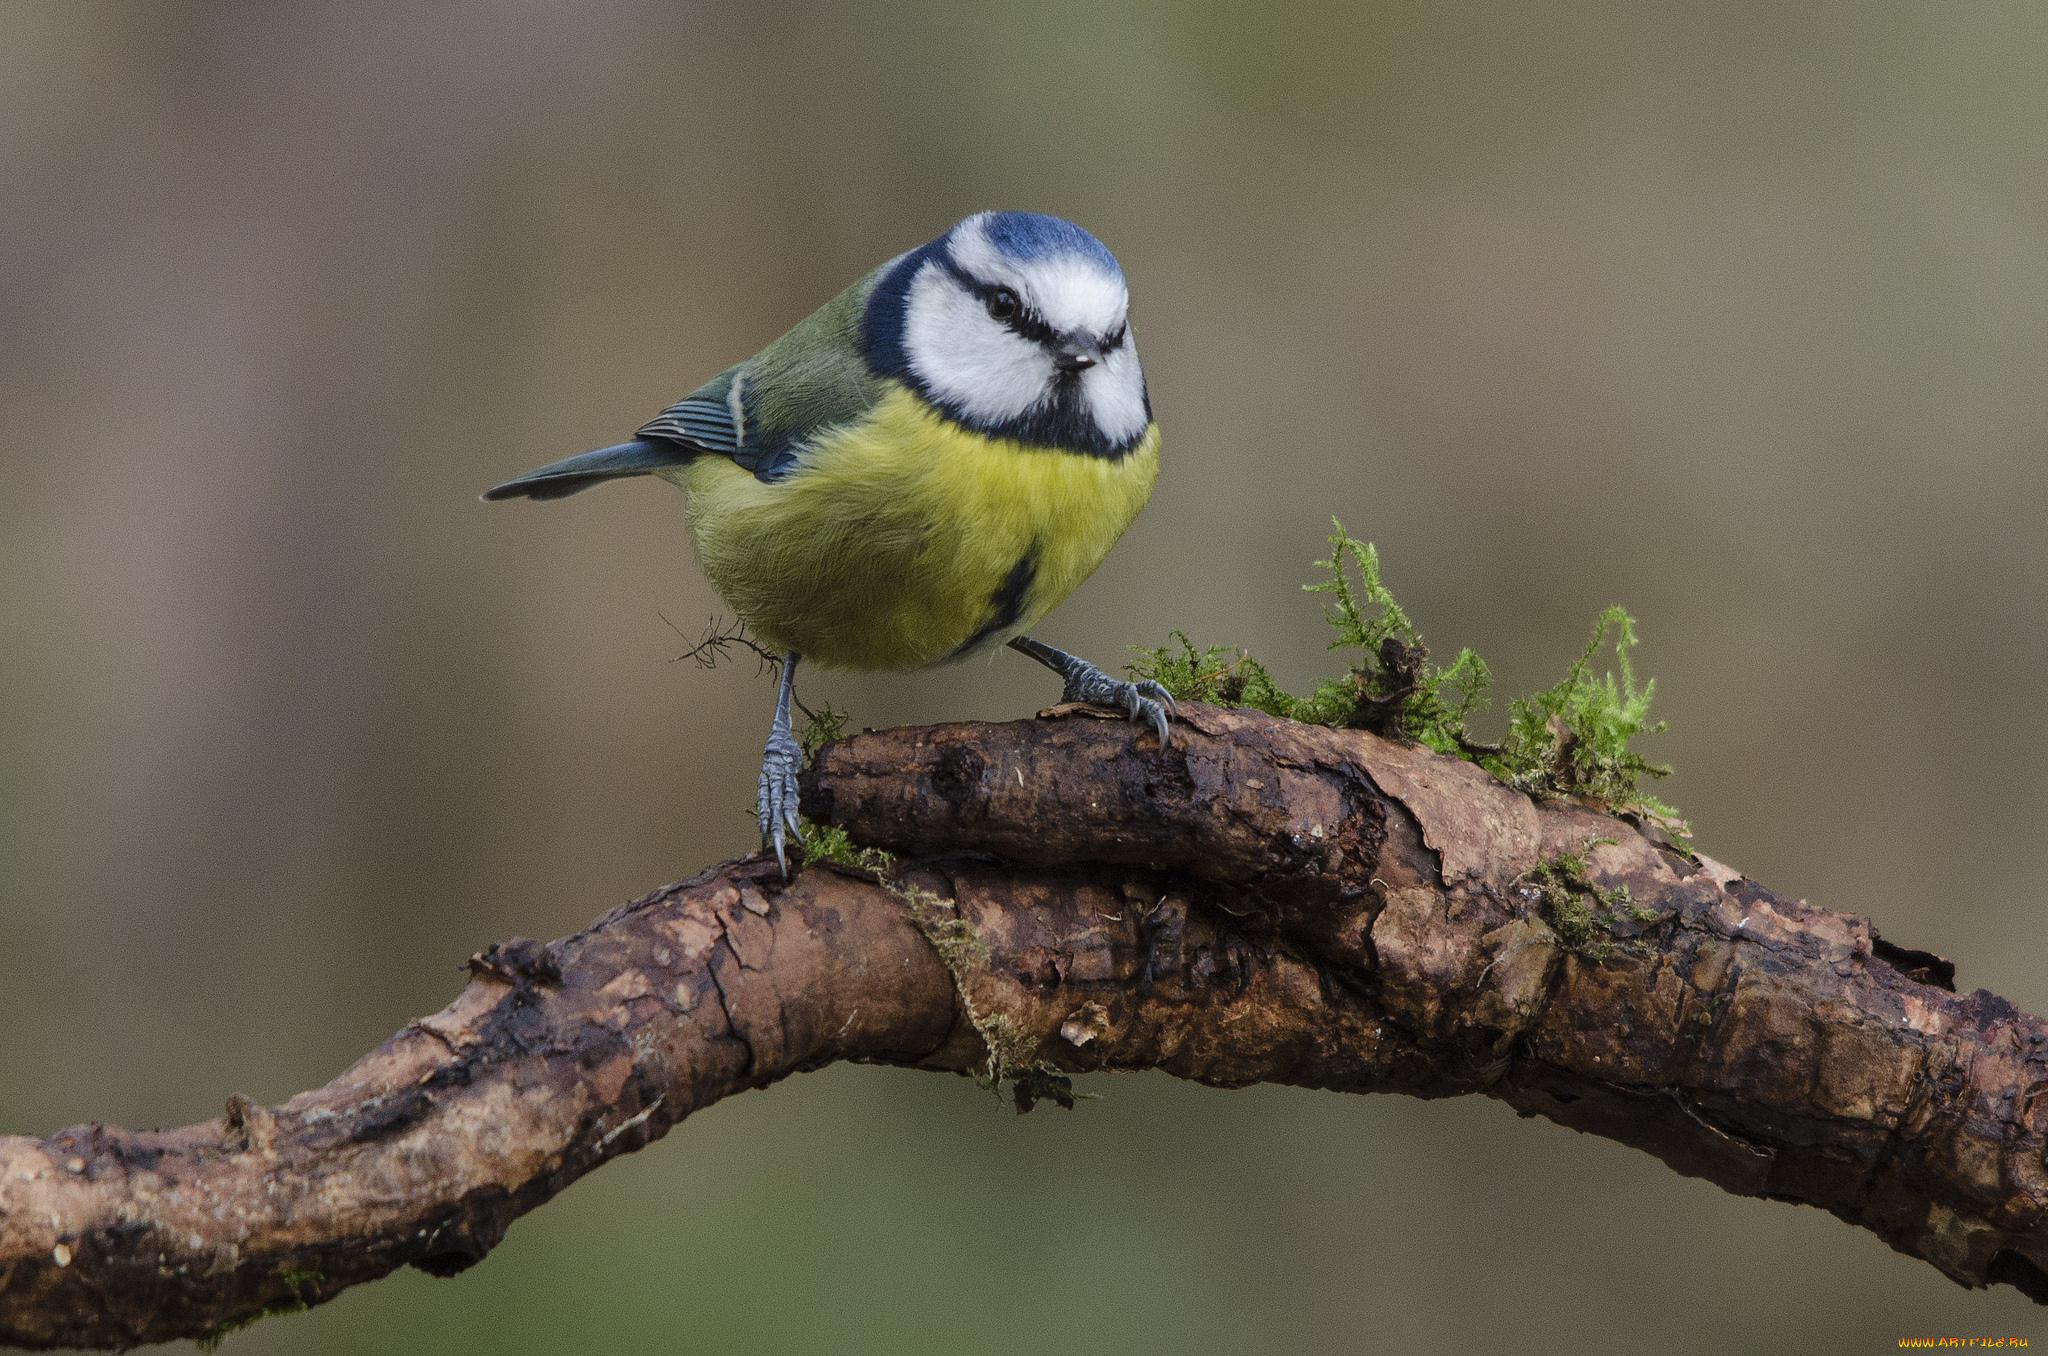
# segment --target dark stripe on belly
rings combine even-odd
[[[947,657],[956,658],[966,655],[997,634],[1014,625],[1021,613],[1026,595],[1035,579],[1037,547],[1035,542],[1010,570],[1004,580],[991,595],[988,620]]]

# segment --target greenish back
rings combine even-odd
[[[860,345],[866,299],[881,270],[876,270],[832,299],[751,358],[720,374],[642,426],[635,437],[677,441],[696,451],[723,455],[765,482],[780,480],[799,467],[804,451],[823,433],[860,422],[883,396],[883,384],[869,369]]]
[[[883,384],[871,373],[861,351],[860,334],[866,299],[879,270],[851,285],[740,366],[737,374],[746,423],[741,432],[740,446],[774,456],[828,428],[854,423],[866,415],[883,395]]]

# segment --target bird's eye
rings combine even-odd
[[[1015,317],[1021,309],[1021,301],[1017,293],[1007,286],[998,286],[993,290],[988,299],[987,306],[988,312],[994,320],[1006,322]]]

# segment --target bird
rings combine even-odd
[[[1155,680],[1123,681],[1026,633],[1094,571],[1148,500],[1158,472],[1160,436],[1130,325],[1128,284],[1116,257],[1088,230],[1054,215],[1008,209],[971,214],[928,243],[885,261],[764,348],[664,409],[627,440],[544,465],[483,492],[483,500],[555,500],[612,479],[652,475],[684,490],[693,548],[712,587],[763,644],[781,655],[778,692],[755,799],[762,842],[788,876],[787,839],[800,833],[797,780],[804,760],[789,717],[798,662],[842,670],[913,670],[1011,647],[1062,676],[1064,701],[1118,707],[1168,747],[1173,697]]]

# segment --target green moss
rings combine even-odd
[[[1133,647],[1142,657],[1125,668],[1136,678],[1156,680],[1178,700],[1202,701],[1225,706],[1252,708],[1292,719],[1302,719],[1303,702],[1278,687],[1267,670],[1246,652],[1223,647],[1197,648],[1184,631],[1170,632],[1171,645],[1158,648]]]
[[[1595,846],[1615,840],[1594,838],[1578,853],[1561,852],[1539,863],[1525,877],[1539,891],[1541,912],[1565,949],[1595,961],[1606,959],[1616,953],[1648,954],[1650,947],[1638,940],[1616,940],[1613,930],[1624,921],[1652,922],[1660,915],[1636,903],[1627,885],[1602,890],[1588,875],[1587,856]]]
[[[1508,733],[1499,746],[1479,753],[1478,761],[1510,785],[1537,796],[1578,795],[1651,818],[1682,832],[1676,809],[1639,790],[1640,778],[1667,776],[1671,768],[1650,762],[1630,746],[1636,735],[1662,733],[1665,723],[1649,724],[1648,711],[1655,688],[1654,679],[1637,688],[1628,651],[1637,643],[1633,618],[1618,606],[1609,606],[1596,622],[1586,645],[1563,679],[1553,687],[1510,703]],[[1591,666],[1611,632],[1619,676],[1611,671],[1596,677]]]
[[[1330,559],[1315,562],[1329,577],[1304,589],[1332,595],[1325,614],[1336,635],[1328,649],[1357,651],[1358,659],[1343,677],[1322,680],[1308,698],[1298,697],[1280,688],[1266,668],[1247,653],[1224,647],[1198,648],[1184,632],[1172,632],[1173,644],[1156,649],[1138,648],[1140,658],[1128,667],[1134,676],[1161,682],[1176,698],[1250,707],[1306,723],[1368,729],[1390,736],[1412,738],[1445,752],[1459,752],[1467,716],[1484,705],[1491,674],[1481,659],[1468,648],[1448,668],[1429,663],[1429,652],[1405,613],[1381,581],[1376,548],[1348,536],[1337,522]]]
[[[933,946],[953,976],[972,1017],[972,1003],[966,992],[966,978],[970,972],[987,964],[990,952],[971,923],[958,915],[952,902],[935,896],[913,883],[885,882],[888,889],[904,902],[918,928]]]
[[[1037,1043],[1008,1013],[982,1011],[973,998],[969,980],[974,971],[987,967],[991,952],[971,923],[959,915],[953,902],[938,898],[913,883],[892,881],[885,877],[882,883],[904,903],[917,927],[937,952],[953,978],[962,1007],[987,1050],[987,1060],[978,1082],[985,1089],[1000,1097],[1005,1082],[1010,1083],[1013,1101],[1019,1114],[1029,1111],[1039,1100],[1050,1100],[1070,1111],[1084,1094],[1074,1092],[1071,1078],[1048,1065],[1032,1059]]]
[[[799,819],[799,844],[805,864],[827,860],[858,869],[882,871],[894,861],[893,856],[884,850],[856,845],[840,826]],[[816,712],[798,703],[806,721],[798,736],[805,765],[813,763],[820,748],[844,735],[849,721],[849,714],[826,701]]]
[[[1316,714],[1328,714],[1332,719],[1315,722],[1359,728],[1415,739],[1443,752],[1457,752],[1464,740],[1466,717],[1483,706],[1493,675],[1476,653],[1465,648],[1448,668],[1429,663],[1429,652],[1413,624],[1380,579],[1377,552],[1373,545],[1350,538],[1335,518],[1331,558],[1315,562],[1329,577],[1303,589],[1333,596],[1324,613],[1336,634],[1328,650],[1355,650],[1361,658],[1344,678],[1322,681],[1309,701]],[[1359,576],[1356,587],[1350,582],[1351,570]]]
[[[828,860],[854,869],[882,871],[894,862],[894,856],[884,850],[856,845],[842,827],[801,819],[799,841],[804,864]]]
[[[1594,922],[1592,913],[1581,895],[1560,891],[1554,894],[1545,892],[1548,920],[1566,949],[1578,953],[1589,953],[1598,948],[1604,953],[1604,944],[1598,940],[1600,931]]]
[[[816,712],[798,703],[806,718],[806,723],[799,735],[799,741],[806,764],[812,762],[818,750],[825,744],[843,737],[851,715],[826,701]]]
[[[1382,581],[1375,547],[1352,538],[1334,518],[1331,556],[1314,563],[1327,577],[1303,588],[1330,596],[1324,613],[1336,635],[1327,648],[1355,655],[1344,676],[1321,680],[1307,698],[1286,692],[1250,653],[1224,646],[1199,646],[1184,632],[1172,632],[1167,647],[1135,647],[1140,658],[1127,666],[1133,676],[1157,681],[1177,698],[1247,707],[1307,723],[1369,730],[1477,761],[1512,786],[1536,796],[1578,796],[1655,821],[1682,837],[1689,832],[1674,808],[1642,792],[1640,779],[1668,775],[1670,768],[1650,762],[1630,746],[1636,735],[1662,732],[1664,725],[1647,723],[1654,680],[1637,689],[1628,651],[1637,643],[1632,617],[1612,606],[1599,617],[1588,644],[1557,685],[1509,703],[1509,731],[1499,745],[1482,744],[1471,737],[1469,718],[1487,705],[1492,672],[1477,654],[1466,647],[1449,666],[1435,665],[1419,633]],[[1593,662],[1612,634],[1618,673],[1593,674]]]
[[[984,1088],[999,1095],[1002,1081],[1030,1072],[1035,1044],[1008,1014],[999,1013],[969,1013],[988,1050],[988,1061],[981,1081]]]

